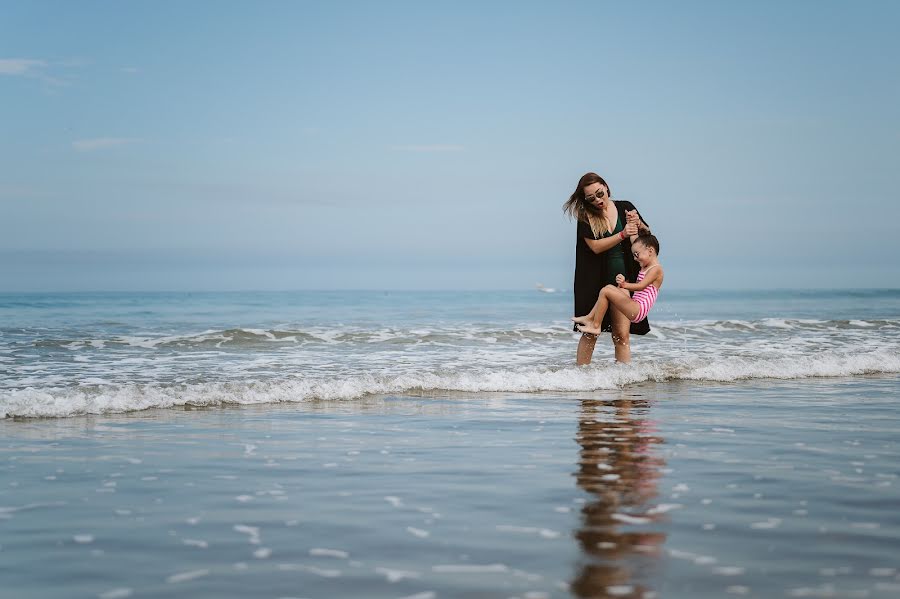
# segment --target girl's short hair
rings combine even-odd
[[[653,234],[647,233],[638,236],[634,243],[639,242],[643,243],[646,247],[653,248],[658,256],[659,254],[659,241]]]

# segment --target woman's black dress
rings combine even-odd
[[[596,302],[600,291],[605,284],[614,284],[615,273],[609,272],[607,251],[596,255],[585,242],[584,237],[600,239],[594,236],[589,224],[579,220],[577,229],[576,260],[574,286],[575,316],[581,316],[589,313]],[[633,259],[630,238],[626,238],[619,244],[624,254],[627,281],[634,283],[641,266]],[[623,200],[614,200],[620,222],[626,223],[626,211],[637,210],[633,203]],[[650,330],[648,318],[638,323],[631,323],[630,328],[631,335],[646,335]],[[611,331],[611,321],[608,310],[601,325],[601,331]],[[642,222],[647,222],[641,217]]]

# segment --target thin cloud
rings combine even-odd
[[[47,63],[43,60],[31,59],[14,58],[12,59],[0,59],[0,74],[5,75],[17,75],[26,76],[34,73],[35,70],[46,67]]]
[[[393,150],[397,151],[423,153],[444,152],[457,152],[462,151],[466,148],[462,145],[446,144],[433,144],[429,145],[397,145],[389,147]]]
[[[127,66],[125,67],[121,67],[120,70],[121,72],[129,74],[135,74],[140,72],[140,69],[136,67]]]
[[[70,85],[73,77],[66,73],[72,69],[83,68],[89,64],[87,60],[76,58],[50,62],[41,59],[23,58],[0,58],[0,75],[17,76],[37,80],[52,87],[60,87]]]
[[[76,151],[85,152],[117,147],[130,144],[139,143],[144,140],[137,138],[117,138],[107,137],[105,138],[98,138],[78,140],[72,142],[72,146]]]
[[[74,58],[69,58],[53,62],[51,66],[57,66],[65,68],[80,68],[89,66],[92,63],[88,59],[76,57]]]

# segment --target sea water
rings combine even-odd
[[[369,395],[438,391],[495,392],[589,392],[647,381],[684,380],[723,381],[900,372],[900,291],[812,292],[664,292],[650,316],[651,334],[632,338],[634,365],[623,369],[612,364],[609,336],[598,342],[594,367],[582,370],[572,365],[577,336],[571,332],[571,296],[533,292],[361,292],[86,294],[3,294],[0,303],[0,416],[59,416],[130,411],[154,407],[360,399]]]
[[[665,292],[651,316],[652,334],[632,339],[633,365],[615,365],[608,336],[598,342],[594,365],[575,368],[568,295],[535,293],[42,294],[0,296],[0,533],[0,598],[249,597],[295,598],[586,597],[858,597],[879,599],[900,596],[900,348],[900,293],[893,291],[825,292]]]

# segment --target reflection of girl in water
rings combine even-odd
[[[655,565],[655,556],[666,537],[665,533],[625,529],[636,518],[648,523],[654,516],[647,514],[648,504],[658,493],[657,484],[664,462],[655,452],[655,444],[662,443],[661,439],[652,435],[647,421],[642,418],[647,408],[647,402],[583,400],[579,422],[577,440],[581,448],[581,457],[576,475],[577,485],[591,496],[582,509],[582,524],[576,535],[582,548],[584,561],[571,585],[571,590],[576,597],[641,597],[648,590],[644,584],[646,577],[641,571]]]

